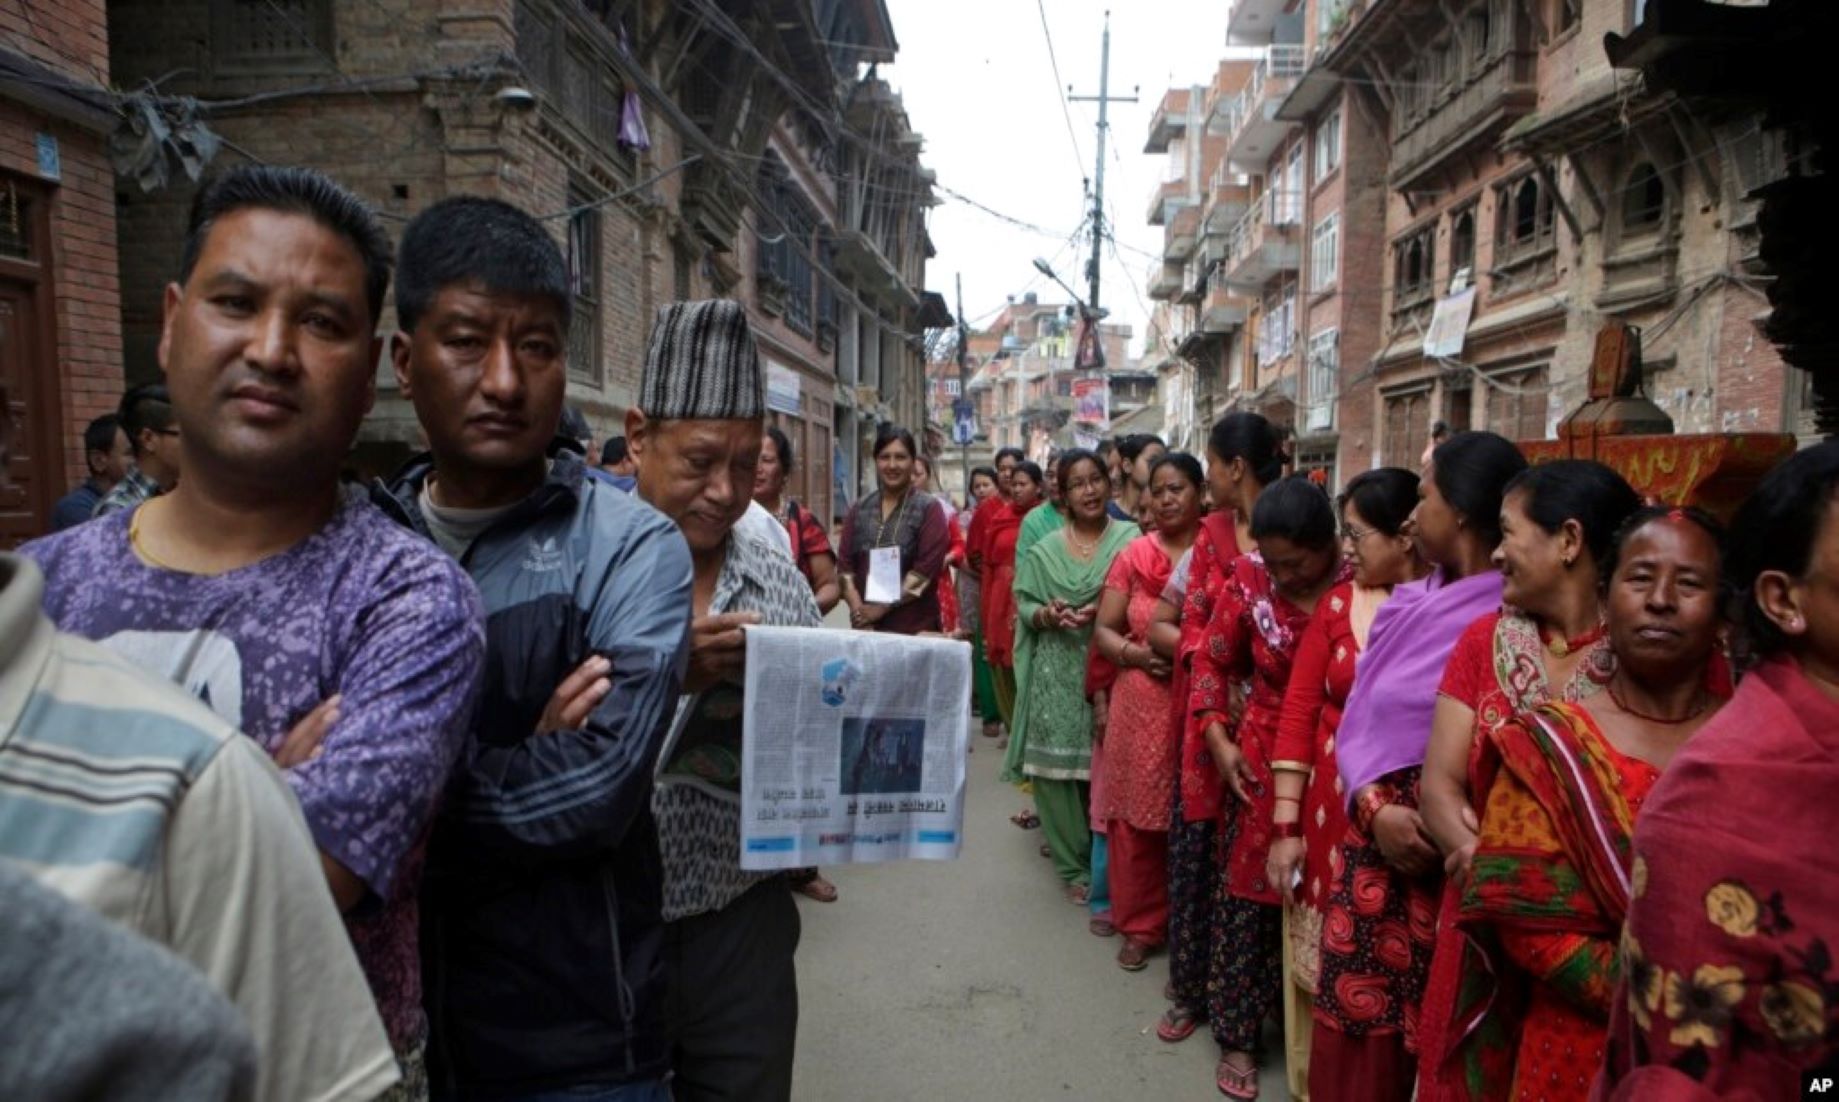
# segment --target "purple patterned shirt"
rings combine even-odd
[[[301,544],[258,563],[214,577],[148,567],[132,550],[128,537],[129,509],[24,546],[46,575],[45,612],[62,629],[100,642],[151,672],[180,684],[273,753],[296,722],[334,693],[342,694],[340,716],[315,758],[286,772],[318,847],[364,881],[370,895],[346,916],[347,926],[395,1048],[407,1053],[426,1035],[421,1005],[417,899],[427,830],[475,705],[484,652],[481,606],[473,582],[449,556],[391,521],[359,494],[350,493],[328,524]]]

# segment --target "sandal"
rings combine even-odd
[[[821,903],[834,903],[838,898],[838,890],[836,886],[821,875],[814,873],[809,879],[793,882],[793,890]]]
[[[1192,1035],[1198,1027],[1200,1018],[1197,1012],[1187,1007],[1176,1005],[1169,1008],[1162,1016],[1155,1031],[1159,1039],[1167,1043],[1180,1043]]]
[[[1009,817],[1011,823],[1024,830],[1030,830],[1038,828],[1041,822],[1038,816],[1033,810],[1026,809]]]
[[[999,722],[991,721],[986,721],[983,726],[983,736],[992,739],[999,737],[1002,732],[1002,726]]]
[[[1255,1065],[1247,1069],[1238,1068],[1223,1057],[1216,1069],[1216,1086],[1220,1092],[1228,1097],[1253,1102],[1258,1096],[1258,1070]]]
[[[1142,971],[1147,965],[1148,958],[1154,947],[1127,937],[1116,958],[1118,966],[1124,970],[1132,972]]]
[[[1117,930],[1108,912],[1092,916],[1088,923],[1088,930],[1095,936],[1106,938],[1116,936]]]
[[[1045,858],[1051,858],[1052,852],[1050,845],[1044,843],[1039,846],[1039,854]]]
[[[1089,889],[1084,885],[1072,884],[1067,886],[1066,893],[1068,900],[1076,906],[1084,907],[1089,905]]]

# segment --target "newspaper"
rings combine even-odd
[[[741,781],[743,869],[768,870],[907,859],[953,859],[961,848],[971,685],[970,647],[962,642],[839,630],[751,627],[747,629]]]

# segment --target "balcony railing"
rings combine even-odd
[[[1237,162],[1246,171],[1261,171],[1264,159],[1269,157],[1295,124],[1276,118],[1276,109],[1306,69],[1305,49],[1301,44],[1279,44],[1266,48],[1254,65],[1250,82],[1229,110],[1227,118],[1228,163]]]
[[[1243,325],[1249,312],[1249,301],[1233,294],[1223,281],[1216,281],[1207,291],[1202,301],[1199,328],[1203,331],[1216,334],[1230,333]]]
[[[1393,146],[1391,160],[1391,184],[1402,189],[1418,181],[1439,166],[1445,158],[1473,142],[1495,133],[1536,107],[1536,53],[1512,50],[1497,55],[1464,83],[1449,90],[1427,90],[1422,93],[1427,102],[1413,110],[1395,112],[1393,119]]]
[[[1225,265],[1226,280],[1238,286],[1258,286],[1280,272],[1294,272],[1300,267],[1300,254],[1295,225],[1269,221],[1268,203],[1252,204],[1234,228]]]

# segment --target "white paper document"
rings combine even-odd
[[[952,859],[961,847],[970,715],[971,649],[962,642],[840,630],[749,627],[747,637],[740,788],[742,807],[741,865],[751,871],[905,859]]]
[[[870,565],[865,600],[872,604],[892,604],[900,599],[902,587],[900,565],[900,552],[898,547],[871,548],[870,555]]]

